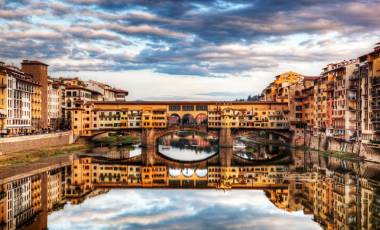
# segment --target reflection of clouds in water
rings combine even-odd
[[[124,190],[112,190],[107,194],[92,198],[79,205],[74,206],[68,205],[62,210],[55,212],[49,216],[49,229],[197,229],[247,229],[251,228],[258,229],[320,229],[317,224],[312,221],[312,216],[305,216],[300,212],[288,213],[278,209],[267,199],[262,191],[252,190],[234,190],[226,192],[211,190],[155,190],[128,189]]]
[[[129,157],[134,157],[140,155],[141,155],[142,151],[143,150],[139,147],[135,147],[135,145],[133,149],[129,151]]]
[[[162,154],[168,157],[176,160],[187,161],[194,161],[203,160],[217,153],[217,151],[208,152],[204,151],[197,151],[190,149],[185,149],[187,148],[181,149],[173,147],[168,148],[162,145],[158,145],[158,151]]]

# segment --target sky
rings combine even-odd
[[[130,90],[130,100],[230,100],[258,93],[280,73],[291,70],[305,75],[316,76],[326,64],[355,58],[372,50],[375,43],[380,41],[380,0],[365,1],[335,0],[305,0],[293,1],[271,0],[260,1],[224,0],[143,0],[64,0],[60,1],[14,0],[0,0],[0,60],[10,64],[18,65],[24,59],[35,59],[49,64],[49,72],[52,77],[68,76],[101,81],[116,87]]]
[[[63,210],[53,212],[48,219],[48,227],[52,230],[79,229],[158,229],[176,229],[180,230],[191,229],[242,229],[275,230],[322,229],[312,219],[313,215],[304,215],[302,211],[288,212],[278,209],[268,200],[263,191],[255,190],[231,190],[226,192],[214,190],[172,190],[166,189],[162,190],[156,189],[114,189],[105,194],[88,199],[78,205],[66,205]]]

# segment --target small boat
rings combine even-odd
[[[162,146],[162,149],[165,150],[170,150],[172,148],[169,146]]]

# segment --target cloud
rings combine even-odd
[[[336,0],[324,1],[278,1],[274,0],[260,1],[199,0],[157,1],[123,0],[110,1],[104,0],[69,0],[59,1],[16,0],[14,1],[0,1],[0,28],[2,32],[0,39],[0,60],[7,62],[19,62],[23,59],[41,59],[50,65],[51,75],[67,72],[80,75],[85,71],[123,72],[137,70],[151,71],[152,75],[167,74],[179,77],[191,77],[196,76],[206,78],[253,77],[266,73],[265,79],[255,83],[267,82],[277,73],[291,67],[296,71],[305,70],[307,75],[318,75],[322,66],[330,62],[354,58],[371,50],[373,44],[379,41],[380,35],[380,0],[366,1],[343,1]]]
[[[153,190],[130,189],[126,190],[111,190],[109,193],[92,198],[79,205],[68,205],[62,210],[52,213],[49,217],[49,229],[141,229],[243,229],[319,229],[318,223],[313,222],[312,216],[305,216],[301,212],[287,213],[278,209],[267,199],[262,191],[254,191],[250,190],[238,191],[234,190],[226,193],[214,190],[182,190],[179,194],[178,190]]]

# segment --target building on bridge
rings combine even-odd
[[[179,101],[157,102],[118,102],[92,101],[71,109],[71,114],[72,120],[71,125],[75,135],[82,136],[92,136],[100,132],[116,130],[141,129],[164,129],[173,126],[204,126],[215,129],[226,128],[249,129],[263,129],[284,130],[288,130],[288,104],[279,102],[219,102],[215,101],[183,102]]]

